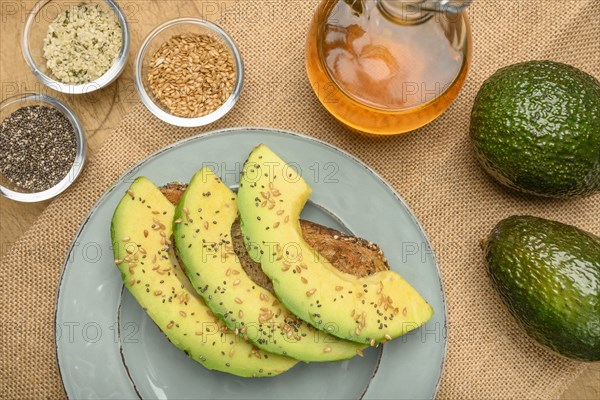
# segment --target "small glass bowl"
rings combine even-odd
[[[143,104],[157,117],[170,124],[183,127],[197,127],[209,124],[224,116],[235,104],[239,98],[243,87],[244,71],[243,61],[237,47],[229,35],[217,25],[198,18],[187,17],[170,20],[155,28],[145,39],[141,46],[135,62],[135,78],[136,88]],[[204,116],[191,118],[183,117],[175,115],[156,98],[152,92],[148,78],[152,56],[159,47],[173,36],[186,33],[208,34],[221,41],[230,50],[235,66],[235,80],[232,92],[228,99],[216,110]]]
[[[57,184],[53,187],[40,192],[32,192],[21,188],[13,184],[0,173],[0,194],[9,199],[27,203],[38,202],[50,199],[65,191],[76,179],[80,174],[84,166],[86,155],[86,142],[82,125],[80,121],[71,108],[58,99],[44,94],[36,93],[28,93],[9,97],[0,103],[0,124],[11,114],[22,107],[38,105],[45,106],[59,110],[69,121],[73,127],[76,140],[76,150],[74,162],[66,176]]]
[[[50,88],[63,93],[74,94],[82,94],[92,92],[105,87],[117,79],[125,68],[130,48],[130,37],[128,23],[123,12],[113,0],[84,0],[82,4],[98,5],[105,10],[111,10],[118,19],[122,34],[122,43],[120,51],[112,66],[101,76],[95,80],[84,84],[74,85],[60,82],[54,78],[51,72],[46,66],[46,60],[43,54],[44,39],[47,34],[48,27],[61,12],[77,4],[78,3],[53,0],[39,0],[29,14],[25,23],[22,35],[22,52],[25,60],[38,80]]]

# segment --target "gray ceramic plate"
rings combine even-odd
[[[295,133],[255,128],[239,128],[204,134],[172,145],[147,158],[121,178],[95,205],[77,233],[63,268],[56,304],[56,348],[58,363],[67,395],[72,398],[120,398],[287,399],[426,399],[435,397],[443,366],[446,348],[446,304],[438,267],[426,235],[412,212],[396,192],[368,167],[348,154],[325,143]],[[274,378],[246,379],[207,370],[171,345],[124,288],[120,276],[113,262],[109,229],[113,211],[134,177],[145,175],[158,185],[174,181],[187,182],[198,169],[206,165],[211,166],[232,188],[237,185],[242,164],[253,147],[263,142],[300,170],[313,189],[311,200],[303,212],[303,217],[368,239],[381,245],[393,269],[402,274],[433,306],[436,314],[423,328],[377,348],[370,348],[363,358],[356,357],[346,362],[299,364],[287,373]]]

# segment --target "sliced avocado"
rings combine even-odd
[[[492,231],[485,243],[485,257],[492,282],[509,310],[528,335],[543,345],[567,357],[590,361],[600,361],[600,237],[566,224],[530,216],[514,216],[501,221]]]
[[[115,261],[120,271],[124,284],[141,306],[172,343],[193,359],[208,368],[246,377],[257,376],[274,376],[286,371],[295,365],[297,360],[261,351],[230,331],[210,310],[195,292],[175,258],[171,244],[172,223],[175,207],[166,199],[155,185],[144,177],[139,177],[133,183],[117,207],[112,219],[111,232]]]
[[[175,213],[174,238],[177,249],[191,283],[214,313],[222,319],[230,330],[237,330],[258,347],[266,351],[289,356],[304,362],[344,360],[359,354],[365,346],[357,343],[343,340],[316,329],[293,315],[270,292],[258,285],[247,275],[234,251],[231,236],[231,228],[238,215],[236,196],[209,168],[202,168],[192,179],[189,186],[180,200]]]
[[[251,255],[260,262],[263,270],[272,281],[275,292],[285,306],[296,315],[316,327],[341,338],[363,343],[375,344],[404,334],[424,324],[433,315],[433,310],[417,291],[398,274],[391,271],[384,271],[362,278],[338,271],[330,263],[303,240],[299,220],[300,213],[311,193],[311,189],[300,175],[264,145],[259,145],[250,155],[243,169],[238,195],[238,202],[245,241]]]

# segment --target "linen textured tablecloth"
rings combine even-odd
[[[363,137],[345,128],[326,112],[313,94],[304,69],[304,46],[307,29],[317,0],[278,2],[282,12],[264,2],[241,2],[229,9],[218,21],[237,41],[246,63],[246,85],[241,99],[231,113],[206,129],[185,129],[168,126],[152,116],[140,105],[121,122],[72,188],[50,204],[37,221],[5,255],[0,270],[0,291],[2,298],[0,348],[0,376],[3,398],[58,398],[64,396],[55,362],[53,317],[56,287],[61,266],[74,233],[96,199],[130,166],[151,153],[172,142],[211,129],[240,126],[268,126],[298,131],[330,142],[356,155],[387,179],[407,201],[423,224],[437,254],[447,292],[449,320],[449,347],[439,398],[461,399],[554,398],[585,368],[585,364],[563,359],[537,346],[521,332],[500,302],[486,275],[479,242],[499,220],[513,214],[530,214],[563,221],[600,235],[600,196],[570,200],[537,199],[501,188],[485,176],[474,160],[468,138],[469,115],[477,90],[485,79],[502,66],[529,59],[550,59],[574,65],[600,78],[600,2],[596,0],[475,0],[469,12],[474,34],[474,54],[471,72],[459,98],[445,114],[428,126],[408,135],[384,138]],[[249,7],[263,7],[261,16],[247,22]]]

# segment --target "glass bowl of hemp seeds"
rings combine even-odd
[[[81,122],[70,108],[58,99],[44,94],[28,93],[10,97],[0,103],[0,194],[10,199],[21,202],[37,202],[50,199],[65,191],[76,179],[82,171],[86,156],[86,143]]]
[[[225,115],[236,103],[242,91],[244,75],[244,66],[238,49],[231,37],[217,25],[198,18],[179,18],[164,23],[153,30],[146,38],[140,48],[135,64],[135,78],[136,88],[143,103],[155,116],[170,124],[185,127],[199,127],[213,122]]]
[[[84,0],[80,2],[53,0],[40,0],[34,6],[26,19],[22,35],[22,52],[25,60],[38,80],[53,90],[70,94],[80,94],[92,92],[105,87],[114,81],[122,72],[125,67],[129,52],[130,42],[128,23],[123,12],[113,0]]]

